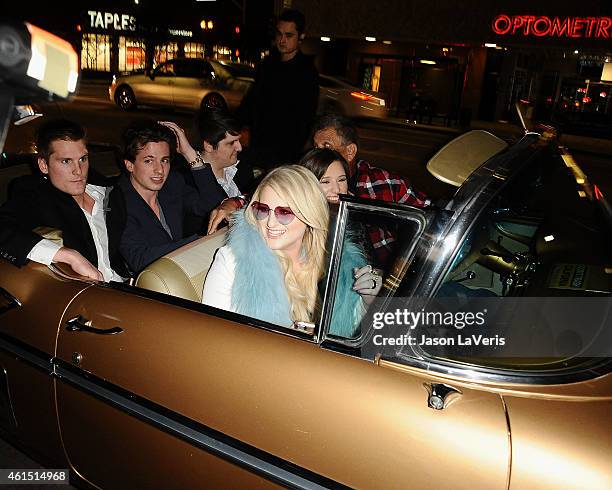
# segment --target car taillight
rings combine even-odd
[[[367,100],[365,101],[372,99],[373,97],[369,95],[362,92],[351,92],[350,95],[361,100]]]
[[[351,96],[361,100],[374,102],[378,102],[379,105],[384,106],[385,106],[385,100],[368,94],[363,92],[351,92],[350,94]]]

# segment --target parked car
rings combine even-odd
[[[325,75],[319,75],[320,86],[320,90],[318,112],[323,113],[329,112],[342,114],[354,118],[384,118],[388,116],[388,110],[385,99],[378,93],[357,87],[341,79]]]
[[[254,70],[248,65],[201,59],[174,59],[160,64],[152,71],[113,77],[109,90],[109,98],[123,110],[133,110],[139,105],[150,105],[195,110],[209,108],[236,109],[253,82]]]
[[[445,146],[427,165],[434,176],[458,188],[449,200],[427,209],[342,197],[338,211],[318,322],[284,327],[200,304],[202,285],[216,249],[224,242],[224,231],[203,238],[156,261],[133,284],[89,282],[68,269],[30,262],[20,269],[0,259],[0,434],[54,468],[69,468],[74,482],[99,488],[300,488],[607,489],[612,487],[609,413],[612,408],[609,301],[612,289],[609,205],[601,192],[553,142],[532,132],[511,146],[483,131],[465,133]],[[377,301],[365,312],[356,334],[342,337],[330,333],[346,228],[388,227],[395,239],[392,259],[380,267],[386,281]],[[440,311],[450,297],[466,311],[474,301],[495,301],[496,309],[488,343],[455,350],[449,344],[407,343],[412,330],[429,339],[449,340],[459,333],[471,338],[465,311],[449,311],[456,325],[413,325],[402,320]],[[528,300],[529,322],[515,322],[517,300]],[[507,345],[493,342],[494,334],[505,335]],[[382,321],[390,329],[381,341]]]

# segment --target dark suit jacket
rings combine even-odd
[[[32,177],[26,185],[22,185],[18,192],[0,208],[0,256],[18,266],[22,266],[28,262],[27,256],[32,249],[43,238],[31,230],[39,227],[51,227],[62,231],[63,245],[78,251],[95,266],[98,267],[98,259],[92,233],[86,218],[74,198],[52,186],[48,180],[41,177]],[[125,210],[123,200],[113,189],[107,201],[106,223],[111,266],[119,275],[127,276],[127,269],[119,251],[119,245],[121,234],[125,221]],[[88,183],[109,188],[111,181],[90,171]]]
[[[158,194],[158,199],[166,221],[172,233],[172,237],[168,234],[151,208],[135,190],[127,176],[121,176],[119,184],[125,199],[127,214],[127,221],[121,240],[120,249],[123,256],[132,270],[137,273],[149,264],[164,255],[197,238],[198,235],[184,236],[183,227],[184,216],[188,211],[200,216],[206,215],[226,197],[218,185],[210,168],[191,171],[197,189],[186,184],[184,179],[179,173],[171,171],[164,185]]]

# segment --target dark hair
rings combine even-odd
[[[330,165],[335,161],[339,161],[342,165],[342,166],[348,178],[349,174],[349,170],[347,162],[342,155],[338,152],[329,148],[314,148],[307,152],[300,160],[298,164],[307,168],[320,180],[324,175]]]
[[[299,35],[303,34],[305,29],[305,17],[303,13],[295,9],[285,9],[280,14],[277,19],[277,23],[280,21],[288,22],[292,22],[296,24],[296,29]]]
[[[38,154],[47,160],[50,155],[50,151],[51,143],[57,140],[72,141],[86,140],[86,134],[84,128],[75,122],[65,119],[52,119],[42,124],[37,130],[35,142]]]
[[[351,143],[358,145],[358,139],[357,128],[353,120],[344,116],[336,114],[324,114],[316,120],[313,129],[313,134],[319,131],[329,128],[334,128],[339,136],[342,140],[343,145],[347,145]]]
[[[123,140],[123,155],[124,159],[134,163],[137,153],[143,149],[146,144],[153,142],[165,142],[169,145],[171,152],[173,152],[176,139],[173,132],[168,128],[152,120],[146,120],[133,123],[125,129],[122,136]]]
[[[211,144],[215,150],[219,142],[225,138],[227,133],[233,136],[239,136],[241,127],[237,120],[225,111],[217,110],[203,110],[198,114],[196,122],[197,127],[201,140]]]

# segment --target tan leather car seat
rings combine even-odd
[[[203,237],[176,250],[159,259],[148,266],[140,273],[136,281],[135,285],[144,289],[160,292],[194,301],[201,302],[203,286],[206,276],[214,258],[216,250],[225,244],[227,227],[211,235]]]

